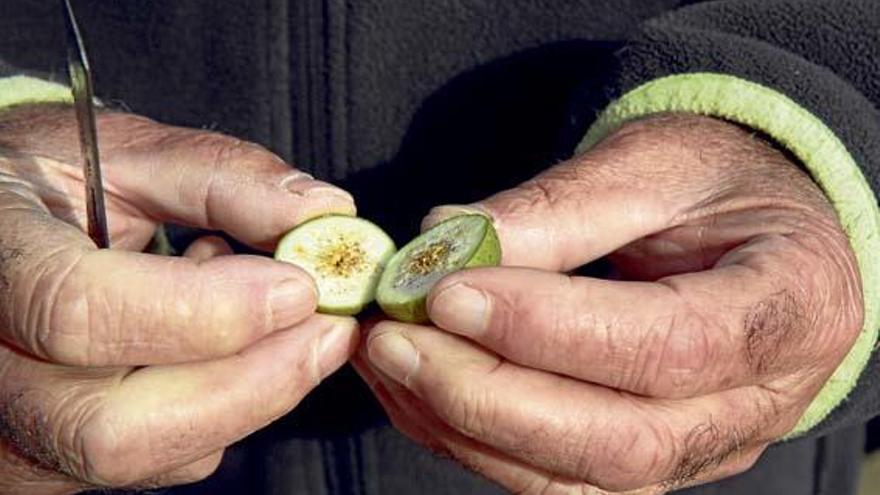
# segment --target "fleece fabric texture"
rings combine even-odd
[[[716,1],[677,10],[679,0],[268,0],[261,2],[81,0],[76,6],[91,55],[98,95],[106,103],[180,125],[213,128],[262,143],[316,176],[337,181],[358,197],[360,213],[387,227],[399,243],[412,235],[429,205],[470,201],[513,184],[570,155],[598,112],[629,90],[663,76],[697,71],[731,75],[783,93],[818,117],[837,135],[877,190],[878,134],[868,125],[877,115],[877,16],[872,2],[759,1]],[[204,482],[164,491],[173,494],[236,493],[272,494],[503,493],[499,488],[450,461],[438,458],[397,434],[352,369],[346,368],[323,384],[292,413],[229,449],[218,473]],[[849,400],[804,438],[772,446],[753,469],[743,475],[687,491],[693,494],[854,494],[865,421],[880,409],[877,360],[874,356]],[[55,3],[39,0],[0,1],[0,57],[10,65],[61,80],[65,71],[63,32]],[[192,236],[178,231],[181,244]]]

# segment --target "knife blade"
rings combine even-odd
[[[104,196],[93,101],[93,89],[91,72],[85,47],[70,0],[61,0],[66,33],[68,68],[78,126],[84,176],[85,180],[86,206],[88,222],[88,234],[98,247],[104,249],[110,247],[109,235],[104,200]]]

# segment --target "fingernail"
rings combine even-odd
[[[338,369],[348,358],[353,351],[353,335],[356,331],[357,324],[354,321],[346,319],[335,324],[321,337],[317,347],[318,363],[318,367],[321,379],[325,378]]]
[[[472,214],[477,214],[492,218],[487,212],[476,205],[441,205],[433,208],[423,220],[421,226],[421,230],[424,231],[448,219],[456,216]]]
[[[349,203],[354,204],[354,199],[352,195],[345,191],[336,187],[324,185],[317,185],[307,188],[302,193],[304,196],[313,197],[321,196],[339,199]]]
[[[429,305],[429,313],[432,321],[439,326],[451,332],[466,336],[476,336],[484,332],[488,324],[488,299],[483,291],[470,287],[463,283],[454,283],[448,287],[440,289],[431,299]]]
[[[310,174],[300,171],[294,171],[283,178],[280,183],[283,188],[290,190],[294,189],[300,184],[307,181],[314,181],[314,177]]]
[[[354,199],[350,194],[343,190],[328,183],[314,179],[311,175],[303,172],[296,172],[285,177],[281,182],[281,186],[295,195],[314,197],[318,196],[331,197],[353,203]]]
[[[318,216],[332,213],[352,215],[356,214],[355,200],[352,195],[345,191],[322,181],[310,180],[295,180],[286,184],[286,189],[295,195],[309,199],[299,213],[301,221]]]
[[[387,331],[369,339],[368,345],[368,357],[371,362],[387,375],[399,383],[407,385],[419,366],[420,354],[411,341],[398,331]]]
[[[269,296],[269,303],[275,329],[285,328],[298,322],[314,310],[318,300],[317,289],[313,284],[301,279],[289,279],[281,282],[271,289]]]

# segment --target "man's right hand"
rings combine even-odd
[[[225,447],[291,410],[321,379],[345,363],[358,342],[357,324],[353,319],[315,315],[316,289],[308,275],[292,266],[263,257],[236,255],[218,237],[198,240],[182,259],[141,253],[160,222],[167,221],[224,231],[257,248],[271,250],[280,235],[308,218],[327,213],[355,214],[354,202],[348,193],[289,168],[283,161],[259,146],[214,133],[173,127],[128,114],[101,112],[98,121],[112,250],[98,250],[83,231],[86,224],[84,190],[73,110],[67,106],[31,105],[0,113],[0,493],[67,494],[94,486],[139,487],[178,484],[204,478],[217,467]]]

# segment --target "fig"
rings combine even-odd
[[[392,318],[404,322],[423,323],[429,320],[426,308],[426,299],[432,287],[446,275],[465,268],[499,265],[501,258],[501,249],[498,237],[490,219],[484,215],[468,214],[453,217],[438,224],[414,239],[401,249],[389,260],[379,281],[376,293],[376,301],[385,313]]]
[[[322,313],[340,315],[355,315],[374,300],[378,282],[389,260],[396,250],[393,240],[380,228],[368,220],[356,217],[337,215],[329,215],[307,221],[287,233],[280,241],[274,255],[274,259],[296,265],[310,274],[316,282],[319,296],[317,310]]]

